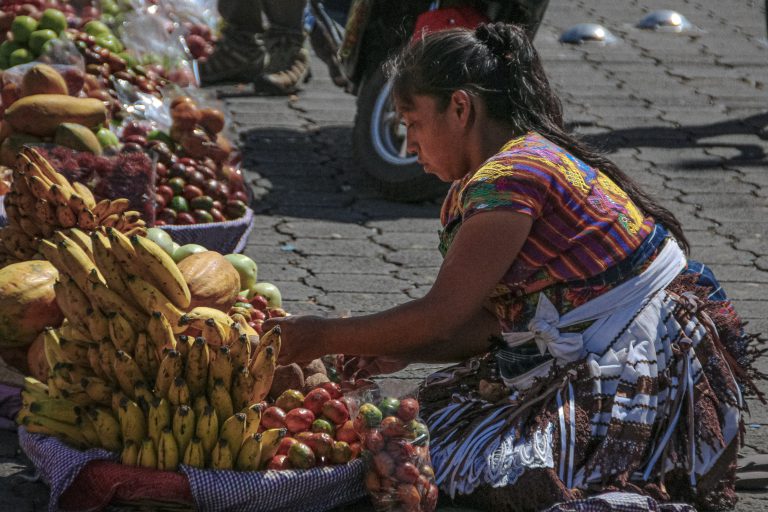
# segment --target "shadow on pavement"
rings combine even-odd
[[[609,152],[622,148],[647,147],[678,149],[731,149],[738,153],[734,156],[691,160],[681,160],[679,166],[684,169],[689,168],[693,169],[712,168],[719,169],[730,164],[742,166],[765,166],[767,159],[764,145],[741,142],[720,142],[716,140],[708,141],[706,140],[724,136],[756,136],[763,140],[768,140],[768,113],[764,113],[742,118],[701,125],[685,125],[674,128],[664,126],[620,129],[601,134],[590,134],[582,138],[593,146]]]

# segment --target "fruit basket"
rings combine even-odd
[[[254,472],[202,469],[181,465],[180,473],[119,465],[117,455],[102,449],[77,450],[68,446],[55,437],[30,433],[19,427],[19,444],[51,488],[49,506],[51,510],[62,508],[69,502],[81,509],[101,509],[113,500],[138,506],[145,505],[191,506],[193,502],[198,509],[213,511],[222,510],[286,510],[323,511],[354,502],[365,496],[363,484],[365,465],[363,459],[356,459],[344,465],[319,467],[306,470],[271,470]]]
[[[176,243],[180,245],[191,244],[198,244],[224,254],[242,252],[245,247],[252,228],[254,212],[248,207],[245,214],[237,219],[214,223],[187,225],[168,225],[160,226],[164,231],[168,232]]]

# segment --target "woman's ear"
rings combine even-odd
[[[470,95],[465,90],[457,90],[452,93],[449,108],[450,112],[462,126],[466,126],[470,123],[474,116],[474,104]]]

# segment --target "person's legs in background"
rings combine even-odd
[[[263,73],[269,61],[269,57],[262,38],[264,30],[262,15],[262,2],[258,0],[218,0],[217,6],[224,23],[221,36],[216,45],[215,51],[199,66],[201,86],[225,82],[251,82]]]
[[[262,0],[263,9],[269,23],[264,39],[270,58],[265,70],[254,82],[256,92],[260,94],[275,95],[284,95],[296,92],[309,73],[309,52],[305,47],[306,35],[303,24],[306,0]]]

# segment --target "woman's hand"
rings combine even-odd
[[[306,315],[291,316],[267,319],[263,325],[263,331],[266,332],[278,324],[281,329],[281,337],[282,343],[278,363],[283,365],[295,362],[302,366],[317,358],[326,354],[324,344],[320,341],[323,330],[324,319],[318,316]]]

